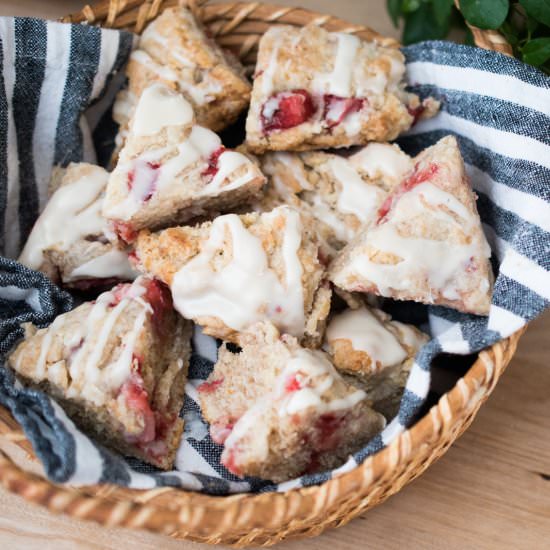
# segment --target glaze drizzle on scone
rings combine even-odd
[[[365,392],[347,382],[339,375],[324,352],[301,348],[294,337],[282,335],[269,323],[261,323],[252,328],[241,352],[236,354],[222,346],[214,370],[207,381],[198,388],[203,414],[210,423],[211,436],[217,442],[224,445],[221,462],[231,472],[239,476],[252,475],[275,481],[283,481],[300,475],[338,466],[351,454],[385,425],[383,417],[371,409]]]
[[[247,143],[253,152],[261,153],[267,150],[303,150],[364,144],[370,141],[387,141],[393,139],[413,123],[421,105],[418,97],[404,91],[404,58],[397,48],[383,46],[373,42],[365,42],[350,34],[328,32],[316,25],[311,24],[301,28],[282,25],[270,28],[263,36],[260,43],[250,109],[247,120]],[[430,99],[426,102],[424,116],[429,116],[437,110],[437,102]]]
[[[156,228],[185,221],[211,211],[226,210],[251,200],[258,195],[265,179],[254,163],[243,154],[225,149],[218,136],[207,128],[194,124],[193,109],[183,96],[160,84],[154,84],[143,92],[133,117],[127,141],[119,156],[117,165],[109,179],[103,212],[113,223],[116,232],[127,242],[133,240],[138,230],[145,227]]]
[[[328,314],[331,291],[323,282],[324,270],[318,259],[319,248],[312,219],[285,205],[267,213],[239,216],[228,214],[194,228],[188,227],[172,228],[156,234],[142,232],[138,238],[136,248],[142,269],[162,279],[171,287],[175,306],[181,314],[204,326],[206,333],[238,343],[243,332],[258,321],[268,319],[280,328],[300,338],[318,338],[322,333],[320,326]]]
[[[361,228],[371,226],[377,219],[379,210],[389,193],[413,165],[410,157],[401,151],[397,145],[372,143],[348,157],[322,152],[293,153],[283,152],[269,153],[261,157],[261,166],[269,180],[267,193],[256,206],[259,210],[270,209],[276,204],[288,204],[306,211],[316,217],[318,233],[323,243],[323,252],[330,258],[354,237]]]
[[[74,310],[60,316],[47,328],[41,330],[27,324],[27,337],[9,357],[8,363],[26,382],[45,387],[59,400],[76,423],[101,436],[108,445],[163,468],[172,466],[183,425],[178,413],[182,405],[189,354],[190,325],[173,311],[169,291],[158,281],[140,276],[133,284],[120,285],[102,294],[93,302],[85,302]]]
[[[107,280],[133,280],[137,274],[130,266],[127,253],[114,245],[114,237],[101,213],[108,173],[101,167],[85,163],[71,163],[68,167],[60,171],[56,175],[60,182],[34,226],[22,252],[18,260],[28,267],[42,271],[48,275],[55,281],[59,279],[68,286],[80,286],[86,283],[91,286],[98,285]]]
[[[331,280],[346,291],[372,292],[383,296],[451,306],[462,311],[485,315],[489,312],[492,281],[492,275],[489,261],[490,249],[483,233],[475,204],[475,197],[467,182],[462,159],[455,139],[447,136],[417,156],[414,168],[379,208],[376,225],[358,236],[340,255],[331,267]]]

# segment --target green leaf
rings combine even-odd
[[[523,6],[527,14],[538,21],[543,23],[545,25],[550,27],[550,0],[520,0],[521,5]]]
[[[537,66],[543,65],[546,61],[550,59],[550,37],[545,38],[539,38],[532,40],[522,48],[522,57],[523,61],[532,65]]]
[[[453,0],[433,0],[432,7],[433,5],[433,12],[436,20],[440,26],[444,26],[449,20],[454,3]]]
[[[519,41],[518,32],[516,28],[512,24],[507,21],[505,21],[499,30],[504,36],[509,43],[513,46],[517,46]]]
[[[504,21],[508,13],[509,5],[508,0],[461,0],[460,4],[460,8],[466,20],[471,24],[482,29],[497,29]]]
[[[420,0],[402,0],[401,11],[404,13],[412,13],[419,9],[419,8],[421,4]]]
[[[423,40],[442,39],[447,35],[449,29],[449,25],[439,25],[429,4],[423,3],[417,10],[407,16],[403,32],[403,44],[409,44]]]
[[[401,0],[387,0],[387,9],[392,21],[394,26],[398,28],[399,20],[401,13]]]

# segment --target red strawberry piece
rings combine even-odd
[[[153,325],[158,332],[162,326],[162,321],[166,313],[172,309],[172,298],[169,288],[157,279],[154,279],[148,283],[145,295],[145,299],[151,306],[153,310],[152,319]]]
[[[425,110],[425,106],[422,104],[420,104],[416,107],[407,106],[408,113],[413,117],[413,120],[412,125],[415,125],[421,117]]]
[[[128,408],[141,414],[144,422],[144,427],[142,432],[138,436],[131,435],[126,437],[128,441],[143,444],[149,443],[155,440],[156,426],[155,416],[150,406],[148,399],[148,394],[143,385],[143,380],[138,373],[133,372],[131,376],[122,386],[120,392],[127,404]]]
[[[268,99],[262,107],[261,116],[262,126],[265,133],[269,133],[276,130],[282,130],[292,128],[301,124],[310,119],[316,110],[315,105],[311,96],[306,90],[300,89],[287,92],[282,92],[275,94]]]
[[[397,202],[401,196],[420,184],[430,180],[438,171],[439,169],[438,165],[434,163],[429,163],[426,167],[419,169],[418,163],[414,168],[413,172],[404,180],[402,182],[392,194],[388,196],[378,210],[378,215],[377,224],[379,224],[385,220],[385,218],[389,212]]]
[[[331,413],[327,413],[320,416],[315,423],[315,428],[317,432],[317,439],[316,448],[321,451],[327,451],[335,448],[339,444],[340,438],[340,430],[344,421],[345,416],[338,415]]]
[[[212,393],[217,390],[218,387],[223,383],[224,379],[223,377],[221,378],[210,381],[206,381],[199,385],[197,389],[198,392],[207,394]]]
[[[242,474],[236,460],[236,453],[235,449],[230,448],[226,448],[222,454],[221,460],[221,464],[229,471],[235,475],[241,477]]]
[[[224,151],[225,151],[225,147],[221,146],[211,154],[207,162],[208,166],[201,172],[201,176],[211,179],[215,176],[219,169],[218,164],[219,158]]]
[[[222,445],[229,436],[233,430],[234,424],[230,422],[220,421],[213,423],[210,427],[210,436],[213,441],[218,444]]]
[[[362,109],[365,99],[363,98],[345,98],[326,93],[323,97],[324,106],[323,113],[323,118],[325,121],[328,128],[331,128],[339,124],[350,114],[357,112]]]
[[[290,376],[285,380],[284,388],[285,392],[291,393],[299,390],[303,388],[300,382],[297,378],[295,374],[294,374]]]
[[[128,244],[132,243],[137,237],[137,232],[130,223],[122,221],[113,221],[113,228],[118,237]]]

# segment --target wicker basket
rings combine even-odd
[[[454,441],[471,423],[481,405],[489,395],[514,353],[522,330],[482,352],[467,374],[414,426],[397,437],[392,444],[353,470],[319,486],[290,490],[285,493],[245,494],[222,497],[211,496],[170,488],[141,491],[106,485],[77,488],[54,485],[43,478],[40,465],[21,429],[6,409],[0,408],[0,482],[10,491],[56,512],[94,521],[104,525],[142,528],[167,535],[201,542],[230,544],[240,547],[248,545],[270,545],[290,537],[318,535],[327,528],[339,526],[382,502],[420,474],[446,451]],[[362,26],[349,24],[332,16],[319,14],[302,9],[255,3],[207,4],[203,1],[195,0],[186,3],[209,27],[222,45],[231,49],[250,67],[254,64],[259,37],[271,25],[280,23],[302,25],[312,21],[329,29],[354,33],[361,37],[397,46],[397,42]],[[79,13],[65,17],[64,21],[93,23],[140,32],[148,21],[156,17],[163,8],[176,4],[177,0],[105,0],[94,7],[87,6]],[[478,46],[511,54],[511,48],[497,32],[472,29]]]

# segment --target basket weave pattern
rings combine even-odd
[[[54,485],[40,476],[38,462],[20,427],[5,408],[0,407],[0,482],[5,488],[53,511],[111,526],[141,528],[175,537],[201,542],[231,544],[240,547],[248,545],[270,545],[289,537],[318,535],[327,528],[340,526],[380,503],[419,475],[445,452],[454,441],[471,423],[481,405],[488,397],[513,355],[523,330],[481,352],[467,374],[414,426],[401,434],[386,448],[365,460],[360,466],[321,485],[291,490],[283,493],[247,494],[218,497],[169,488],[140,491],[109,485],[74,488]],[[363,26],[350,24],[331,16],[296,8],[254,3],[209,4],[202,0],[188,0],[185,4],[206,24],[220,43],[238,55],[245,65],[253,67],[259,38],[269,26],[279,24],[304,25],[312,21],[330,30],[354,33],[360,37],[397,47],[397,42]],[[176,0],[105,0],[93,7],[85,6],[80,13],[64,17],[65,22],[84,22],[139,32],[166,7],[181,3]],[[511,55],[511,48],[498,33],[472,29],[477,45]]]

